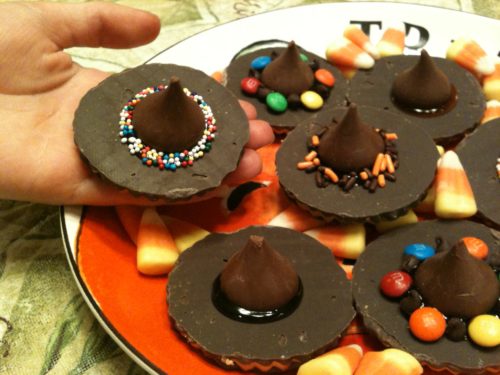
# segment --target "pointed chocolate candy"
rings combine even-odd
[[[300,58],[300,53],[293,40],[288,46],[279,56],[266,66],[262,73],[261,80],[267,87],[286,96],[293,94],[299,95],[310,88],[314,81],[314,75],[312,70],[309,65]]]
[[[470,318],[482,314],[488,313],[494,306],[499,296],[500,288],[494,272],[487,263],[470,255],[463,241],[459,241],[452,249],[440,252],[423,262],[417,270],[415,276],[415,287],[422,295],[425,303],[436,308],[448,317]]]
[[[244,248],[231,256],[220,276],[220,283],[221,289],[228,299],[234,304],[249,310],[260,311],[273,310],[285,305],[297,294],[299,286],[298,276],[289,259],[270,247],[262,236],[251,235]]]
[[[185,94],[178,78],[172,77],[167,88],[157,93],[151,94],[141,100],[137,105],[133,112],[133,124],[138,136],[143,142],[143,144],[156,148],[157,151],[176,152],[181,152],[186,149],[191,149],[199,140],[202,136],[205,128],[204,115],[198,104]]]
[[[392,95],[395,101],[400,105],[409,109],[421,109],[425,110],[442,108],[450,99],[452,94],[452,87],[447,76],[439,69],[425,50],[422,50],[420,58],[416,65],[400,73],[395,79],[392,86]]]
[[[371,126],[363,122],[359,117],[356,104],[351,103],[348,108],[346,113],[337,125],[332,124],[325,133],[321,136],[318,152],[322,164],[327,165],[336,171],[346,173],[372,167],[378,153],[383,153],[385,149],[384,141],[378,132]]]

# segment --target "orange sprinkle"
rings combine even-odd
[[[314,151],[312,151],[308,154],[305,156],[304,160],[307,161],[313,161],[313,159],[315,159],[317,155],[317,152],[313,150]]]
[[[314,146],[318,146],[320,142],[319,137],[317,135],[313,135],[311,139],[313,147]]]
[[[389,140],[397,140],[398,138],[397,134],[395,133],[386,133],[385,136],[386,139]]]
[[[382,188],[385,187],[386,184],[385,177],[383,174],[379,174],[377,178],[378,185]]]
[[[391,157],[389,154],[385,154],[385,158],[387,166],[387,171],[392,174],[395,172],[395,168]]]
[[[360,178],[363,180],[367,180],[368,178],[368,174],[364,171],[363,171],[359,173]]]
[[[382,161],[384,159],[384,155],[383,153],[379,153],[377,156],[372,169],[372,173],[374,176],[378,176],[379,174]]]
[[[321,163],[319,158],[314,158],[313,160],[313,164],[317,166],[319,166]]]
[[[300,162],[297,164],[297,168],[300,170],[303,170],[308,168],[314,165],[312,161],[303,161],[305,162]]]
[[[386,170],[387,166],[387,161],[385,157],[385,154],[384,157],[382,159],[380,166],[380,172],[384,172]]]
[[[339,180],[338,176],[335,173],[331,168],[325,168],[324,171],[324,173],[332,182],[337,183]]]

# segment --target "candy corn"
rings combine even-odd
[[[474,40],[466,38],[459,38],[452,42],[448,48],[446,54],[447,58],[454,61],[466,69],[480,76],[483,75],[488,75],[494,73],[495,67],[492,59],[487,56],[485,52]]]
[[[419,375],[423,373],[423,369],[418,360],[408,353],[398,349],[392,348],[381,351],[367,352],[360,361],[359,365],[354,374],[357,375],[386,375],[390,374],[407,375]]]
[[[290,205],[290,206],[273,218],[268,224],[272,226],[279,226],[296,230],[302,232],[314,228],[318,227],[324,224],[324,222],[311,216],[308,212],[304,211],[295,205]]]
[[[397,22],[390,25],[384,32],[382,36],[380,41],[377,43],[376,47],[381,57],[383,57],[403,54],[405,43],[405,25],[401,22]]]
[[[417,207],[414,208],[415,212],[422,214],[430,214],[434,213],[435,197],[435,188],[434,183],[429,189],[426,196],[423,201],[420,202]]]
[[[445,151],[444,147],[440,145],[436,145],[437,150],[440,156],[442,156],[443,155]]]
[[[466,218],[474,215],[477,211],[477,207],[471,187],[466,174],[460,161],[457,155],[454,151],[447,151],[441,158],[437,169],[436,182],[435,180],[436,188],[435,212],[438,217],[443,218]]]
[[[354,68],[368,69],[374,66],[374,60],[370,55],[348,39],[343,37],[332,42],[326,49],[326,58],[331,64]]]
[[[185,221],[171,217],[162,215],[161,217],[170,232],[178,250],[182,252],[207,236],[209,232],[195,225]]]
[[[500,101],[500,58],[497,58],[495,64],[495,68],[493,73],[485,77],[483,81],[483,91],[487,100],[495,100]]]
[[[375,224],[376,230],[380,233],[384,233],[391,230],[405,225],[412,224],[418,222],[418,219],[415,213],[410,209],[405,215],[401,216],[394,220],[384,220],[379,222]]]
[[[223,72],[219,71],[216,71],[211,74],[211,77],[219,83],[223,83],[224,77]]]
[[[137,206],[116,206],[115,209],[116,212],[122,225],[135,245],[137,242],[137,236],[139,229],[140,223],[144,208]]]
[[[311,360],[301,365],[298,370],[297,375],[352,375],[360,362],[363,354],[362,348],[357,343],[345,346],[339,347],[333,350]]]
[[[137,237],[137,267],[140,272],[147,275],[160,275],[168,273],[172,268],[179,255],[174,241],[170,233],[157,212],[155,208],[146,208],[143,213]]]
[[[316,239],[331,250],[336,257],[352,259],[357,259],[362,252],[364,251],[366,242],[366,232],[363,224],[352,224],[348,225],[328,225],[309,230],[304,233]]]
[[[348,39],[366,52],[370,55],[375,59],[380,59],[380,54],[376,47],[372,44],[368,37],[361,29],[354,25],[348,25],[344,31],[343,36]]]
[[[484,113],[483,117],[481,120],[481,124],[485,123],[486,122],[500,117],[500,101],[495,100],[491,100],[486,103],[486,109]]]

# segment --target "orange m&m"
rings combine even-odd
[[[479,259],[484,259],[487,257],[488,253],[488,247],[486,243],[480,239],[475,237],[465,237],[462,239],[469,253],[473,256]]]
[[[423,307],[416,310],[410,315],[409,324],[410,330],[414,336],[420,340],[428,342],[436,341],[442,337],[446,328],[446,320],[441,312],[435,308],[431,307]]]

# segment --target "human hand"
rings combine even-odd
[[[148,43],[158,36],[160,26],[158,18],[149,13],[109,3],[61,4],[40,3],[0,4],[0,115],[0,198],[55,204],[88,204],[93,205],[152,204],[147,198],[136,198],[124,190],[119,190],[92,173],[82,160],[73,140],[73,117],[80,100],[85,93],[110,74],[98,70],[83,68],[74,62],[64,49],[75,46],[129,48]],[[255,149],[273,141],[272,131],[267,123],[255,119],[256,111],[249,103],[242,103],[250,124],[250,140],[235,171],[228,176],[225,182],[232,182],[253,177],[261,170],[261,161]]]

